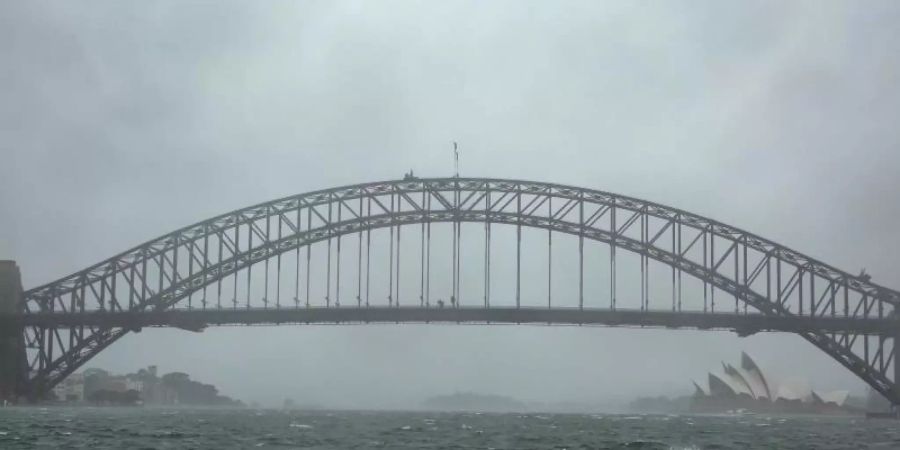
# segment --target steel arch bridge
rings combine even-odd
[[[58,280],[21,292],[17,312],[0,314],[0,338],[15,342],[16,351],[4,355],[3,364],[17,369],[11,390],[20,397],[36,399],[122,336],[147,326],[171,326],[197,331],[211,324],[417,322],[546,323],[734,330],[743,335],[765,330],[796,333],[851,371],[897,406],[900,402],[900,367],[896,342],[900,326],[895,312],[900,292],[875,284],[866,275],[854,275],[738,228],[671,207],[601,191],[551,183],[483,178],[407,178],[401,180],[367,183],[299,194],[233,211],[169,233]],[[568,304],[554,303],[553,289],[554,238],[576,240],[578,251],[568,253]],[[497,301],[492,296],[492,256],[514,259],[514,294]],[[523,241],[537,239],[533,228],[547,235],[539,241],[546,269],[532,270],[536,258],[523,255]],[[464,266],[479,260],[480,274],[481,291],[478,295],[461,283]],[[640,285],[635,307],[626,307],[617,284],[627,278]],[[493,249],[492,236],[501,225],[514,238],[503,253]],[[591,260],[592,246],[602,248],[602,273],[585,269],[585,255]],[[476,258],[462,248],[463,237],[474,242],[469,227],[478,230]],[[546,278],[546,290],[538,293],[522,286]],[[633,276],[622,275],[625,255],[638,264],[629,263]],[[603,280],[602,295],[584,285]],[[447,255],[434,256],[439,245]],[[525,303],[539,296],[540,305]]]

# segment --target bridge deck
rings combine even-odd
[[[774,317],[756,313],[738,314],[730,313],[679,312],[654,310],[646,311],[623,309],[614,310],[589,308],[483,307],[438,308],[414,307],[359,307],[355,306],[332,307],[204,309],[131,312],[44,313],[0,317],[0,328],[20,326],[75,327],[81,326],[104,327],[118,327],[136,330],[145,327],[168,326],[199,331],[208,326],[227,325],[303,324],[409,323],[497,323],[520,324],[557,324],[729,330],[744,334],[766,331],[789,332],[802,332],[808,330],[886,335],[893,335],[898,328],[896,319],[859,319],[823,316],[814,318],[806,316]]]

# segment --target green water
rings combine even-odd
[[[0,449],[245,449],[268,448],[343,449],[387,448],[392,449],[589,449],[612,448],[667,449],[751,449],[788,448],[793,449],[900,448],[900,421],[853,418],[739,416],[578,415],[367,412],[310,412],[267,410],[206,410],[117,408],[0,408]]]

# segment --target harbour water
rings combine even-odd
[[[784,448],[797,449],[900,448],[900,422],[892,420],[870,420],[852,417],[787,417],[756,415],[726,416],[698,416],[571,414],[492,414],[413,412],[319,412],[242,409],[238,410],[123,408],[16,408],[0,408],[0,449],[242,449],[269,448],[340,449],[388,448],[393,449],[580,449],[617,448],[640,449],[758,449]]]

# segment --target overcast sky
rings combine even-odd
[[[900,126],[900,3],[894,1],[618,2],[66,2],[4,1],[0,7],[0,257],[19,261],[26,288],[61,277],[158,235],[232,209],[291,194],[352,183],[398,178],[410,168],[423,177],[452,174],[451,141],[461,142],[461,174],[559,182],[645,198],[731,223],[855,273],[864,266],[877,282],[900,288]],[[164,371],[183,370],[239,398],[277,404],[285,397],[337,406],[410,406],[429,395],[468,390],[542,401],[604,401],[638,394],[689,394],[691,381],[748,351],[774,376],[807,378],[816,388],[864,390],[852,375],[799,337],[769,334],[740,339],[729,333],[547,327],[371,326],[220,328],[197,334],[173,330],[149,330],[124,338],[88,364],[123,372],[154,363]]]

